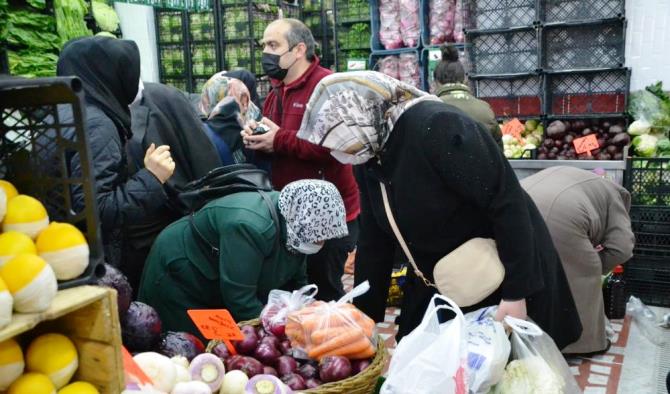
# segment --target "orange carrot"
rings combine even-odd
[[[346,346],[361,339],[369,340],[363,335],[361,331],[357,330],[350,330],[336,337],[332,338],[321,344],[312,348],[307,354],[312,358],[319,358],[319,356],[323,354]]]
[[[314,348],[308,353],[309,357],[319,360],[323,357],[329,355],[339,355],[343,356],[347,354],[356,354],[363,351],[370,346],[370,342],[368,338],[361,336],[355,337],[351,337],[350,334],[345,334],[330,341],[329,341],[320,346]],[[332,342],[330,348],[324,345]]]
[[[376,351],[373,345],[369,342],[368,343],[368,347],[364,350],[360,352],[343,355],[344,356],[352,360],[365,359],[372,357],[375,353]]]
[[[313,345],[318,345],[332,338],[337,337],[351,330],[359,330],[362,336],[363,332],[360,328],[348,326],[346,327],[335,327],[324,329],[317,330],[311,333],[311,340]]]

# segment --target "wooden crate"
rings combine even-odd
[[[86,381],[96,386],[102,394],[119,394],[125,387],[121,346],[122,346],[120,325],[117,307],[116,290],[94,286],[81,286],[59,291],[50,308],[43,313],[23,314],[14,314],[12,322],[5,329],[0,331],[0,342],[17,336],[23,348],[36,336],[49,332],[61,333],[72,339],[77,348],[79,356],[79,367],[73,379]]]

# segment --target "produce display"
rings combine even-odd
[[[670,98],[663,90],[662,81],[649,86],[644,89],[631,95],[629,107],[630,115],[636,120],[628,126],[628,132],[633,138],[632,144],[634,156],[647,158],[660,157],[670,157],[670,141],[668,137],[670,136]]]
[[[370,9],[369,2],[365,0],[358,0],[346,1],[338,0],[337,16],[340,22],[344,22],[367,21],[370,19]]]
[[[357,23],[347,27],[340,28],[340,32],[338,34],[339,47],[344,50],[353,49],[365,49],[370,47],[370,25],[367,23]]]
[[[182,47],[176,45],[174,46],[167,46],[160,48],[161,68],[162,75],[171,76],[185,76],[185,65],[184,52]]]
[[[382,45],[386,49],[397,49],[403,47],[403,41],[400,29],[400,4],[398,0],[380,0],[379,3],[380,22],[379,33],[379,39]]]
[[[189,13],[189,27],[192,41],[215,41],[215,27],[214,14],[211,12],[202,12],[200,13]]]
[[[179,43],[183,41],[182,28],[183,30],[182,19],[182,14],[179,12],[161,12],[158,19],[159,21],[159,41],[164,44],[171,43]]]
[[[0,27],[0,33],[4,36],[9,47],[8,52],[9,70],[12,75],[31,77],[44,77],[55,76],[56,71],[57,53],[59,49],[60,40],[56,32],[56,22],[54,16],[42,14],[37,10],[28,8],[24,9],[7,8],[6,15],[2,16],[2,24],[6,23],[5,34]]]
[[[214,44],[209,45],[193,45],[191,52],[192,74],[199,76],[211,76],[217,72],[216,55],[216,50]]]
[[[103,0],[93,0],[91,3],[93,16],[97,26],[101,31],[113,33],[119,29],[120,21],[118,16],[113,7],[109,5]]]
[[[61,40],[60,46],[64,45],[69,40],[80,37],[91,36],[92,32],[87,27],[84,18],[88,12],[88,6],[84,0],[54,0],[53,4],[55,13],[57,32]]]
[[[252,4],[252,9],[250,13],[248,6],[230,7],[224,8],[223,12],[224,40],[231,40],[247,38],[262,39],[264,31],[268,24],[278,18],[278,10],[276,6],[272,6],[265,4]],[[249,23],[251,17],[251,27]]]
[[[531,158],[532,151],[536,149],[542,143],[544,136],[544,129],[541,123],[536,119],[529,119],[523,124],[524,128],[518,137],[511,134],[504,134],[502,138],[504,149],[504,154],[507,159],[527,159]],[[501,129],[505,131],[505,124],[501,124]]]
[[[224,69],[229,70],[233,70],[241,68],[243,69],[255,71],[257,74],[261,73],[262,68],[261,61],[261,52],[260,48],[257,48],[255,42],[243,42],[241,43],[226,43],[224,51]],[[252,57],[254,50],[256,55],[252,65]]]
[[[399,0],[400,6],[399,5],[400,21],[400,32],[402,37],[403,43],[405,47],[414,47],[418,46],[421,32],[421,28],[419,15],[420,1],[418,0]]]
[[[538,159],[579,160],[622,160],[624,156],[624,148],[630,144],[631,140],[630,136],[626,131],[624,120],[596,119],[567,121],[555,120],[546,127],[546,137],[538,151]],[[596,135],[598,147],[586,153],[577,154],[573,140],[590,135]]]
[[[59,333],[47,333],[34,338],[27,346],[24,353],[16,339],[9,339],[0,343],[0,391],[15,394],[54,394],[57,389],[59,394],[97,394],[98,390],[89,383],[81,381],[71,382],[72,378],[79,367],[79,357],[76,347],[71,339]]]

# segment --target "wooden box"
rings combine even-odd
[[[0,342],[16,336],[24,351],[32,339],[38,335],[50,332],[60,333],[69,337],[76,345],[79,357],[79,367],[73,379],[86,381],[94,385],[104,394],[119,394],[125,387],[121,345],[121,330],[117,307],[116,290],[94,286],[82,286],[59,291],[50,308],[43,313],[25,314],[14,314],[12,321],[6,328],[0,331]]]

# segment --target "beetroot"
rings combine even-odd
[[[318,378],[319,376],[319,372],[317,368],[313,365],[309,363],[307,363],[303,365],[298,369],[298,374],[302,376],[305,379]]]
[[[309,379],[306,379],[305,382],[306,389],[311,389],[316,388],[321,385],[322,385],[322,382],[320,380],[313,378]]]
[[[278,378],[278,373],[275,368],[266,365],[266,366],[263,367],[263,374],[277,376]]]
[[[231,341],[235,348],[238,353],[245,355],[252,355],[255,351],[259,341],[258,335],[256,333],[255,329],[251,326],[242,326],[241,330],[245,337],[245,339],[238,341]]]
[[[305,384],[305,380],[299,375],[294,373],[290,373],[281,377],[282,382],[284,382],[290,389],[295,390],[303,390],[306,388]]]
[[[371,364],[371,360],[369,359],[365,359],[361,360],[355,360],[351,362],[352,370],[352,374],[355,375],[361,372]]]
[[[246,374],[250,378],[257,375],[263,374],[264,366],[257,360],[251,357],[245,356],[241,356],[228,363],[227,362],[226,371],[235,370],[240,370]],[[231,359],[235,357],[234,355]]]
[[[219,343],[212,349],[212,353],[225,360],[226,359],[230,357],[231,357],[230,351],[229,351],[227,346],[223,343]]]
[[[172,357],[179,355],[185,357],[190,361],[196,356],[204,352],[206,348],[200,339],[189,333],[168,331],[161,338],[157,351],[165,356]]]
[[[260,343],[256,349],[254,353],[254,357],[261,362],[266,365],[274,365],[277,363],[277,359],[282,355],[277,348],[270,343]]]
[[[116,268],[108,264],[104,264],[105,270],[105,274],[96,282],[100,286],[114,288],[117,292],[118,313],[122,321],[122,323],[126,316],[133,296],[133,291],[126,276]]]
[[[130,305],[125,318],[122,330],[123,343],[130,352],[139,352],[150,351],[154,349],[160,338],[162,328],[162,324],[158,314],[155,309],[148,305],[134,300]]]
[[[296,371],[298,367],[296,360],[292,357],[284,355],[285,356],[280,356],[277,360],[277,370],[280,376],[284,376],[285,375]]]
[[[319,370],[321,380],[327,383],[345,379],[351,376],[352,370],[351,363],[347,358],[340,356],[326,356],[321,359]]]
[[[233,366],[237,366],[242,358],[243,357],[245,357],[241,355],[233,355],[229,357],[224,359],[224,364],[227,371],[232,370],[233,370]]]

